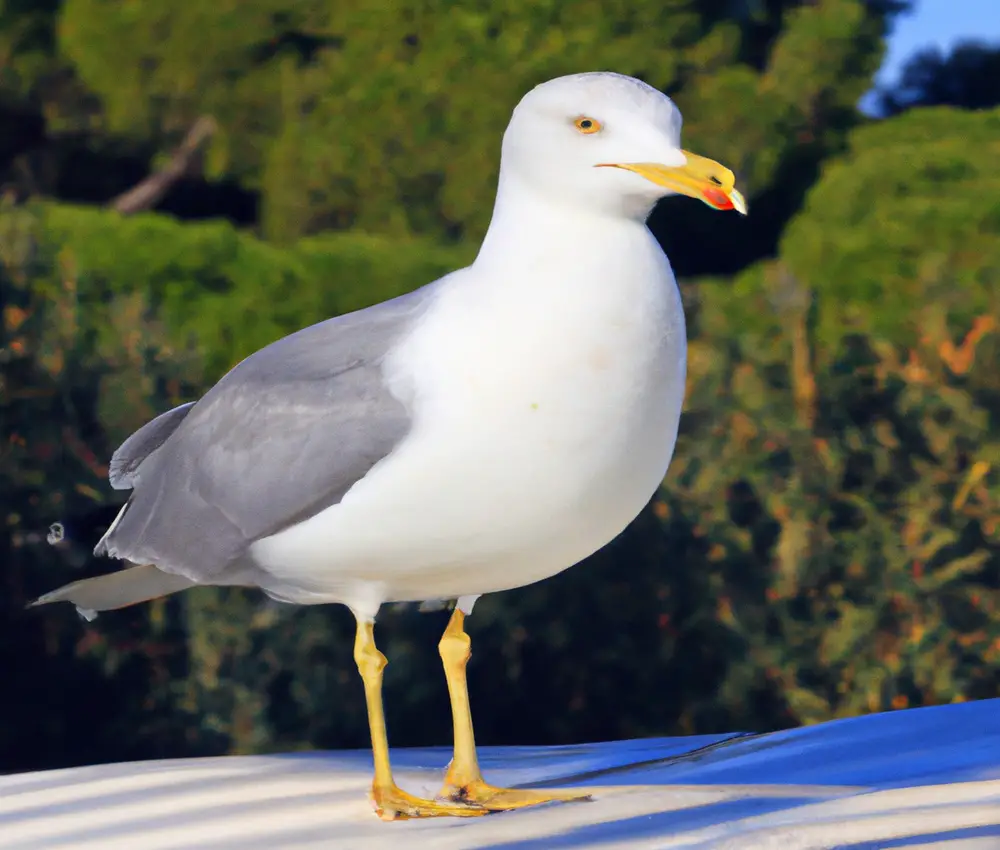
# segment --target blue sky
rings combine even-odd
[[[957,41],[970,38],[977,38],[991,42],[1000,43],[1000,0],[917,0],[914,13],[899,18],[894,31],[889,37],[887,54],[878,78],[880,84],[890,84],[895,81],[901,68],[913,53],[921,48],[936,45],[946,50]]]

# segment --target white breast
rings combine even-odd
[[[287,591],[290,586],[344,601],[360,587],[384,600],[447,598],[484,593],[532,583],[567,568],[610,541],[636,516],[660,484],[673,451],[684,390],[686,339],[680,298],[666,259],[646,229],[629,225],[618,252],[589,252],[583,243],[570,259],[549,255],[527,274],[480,275],[475,266],[450,278],[427,316],[385,365],[394,387],[412,406],[416,423],[408,439],[352,489],[339,505],[254,546],[253,556]]]

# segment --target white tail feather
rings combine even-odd
[[[182,576],[166,573],[151,565],[141,565],[106,575],[71,583],[38,598],[29,607],[63,601],[73,603],[85,619],[93,620],[98,611],[117,609],[181,591],[193,587],[194,583]]]

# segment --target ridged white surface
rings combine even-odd
[[[223,850],[303,850],[307,848],[433,848],[437,850],[554,850],[558,848],[716,848],[737,850],[845,848],[851,850],[942,847],[951,850],[1000,848],[1000,700],[886,714],[761,736],[659,739],[559,748],[484,748],[483,765],[489,779],[503,784],[550,783],[594,787],[593,803],[558,805],[470,820],[439,820],[381,823],[366,802],[371,757],[366,753],[328,753],[200,759],[97,766],[0,778],[0,847],[4,850],[120,850]],[[438,748],[395,752],[402,786],[419,793],[434,794],[450,753]]]

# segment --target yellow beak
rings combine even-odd
[[[656,163],[602,163],[596,167],[614,167],[634,172],[653,183],[680,194],[699,199],[715,209],[724,210],[734,209],[745,216],[748,210],[744,197],[735,187],[735,176],[731,170],[712,160],[684,151],[687,162],[682,166],[667,166]]]

